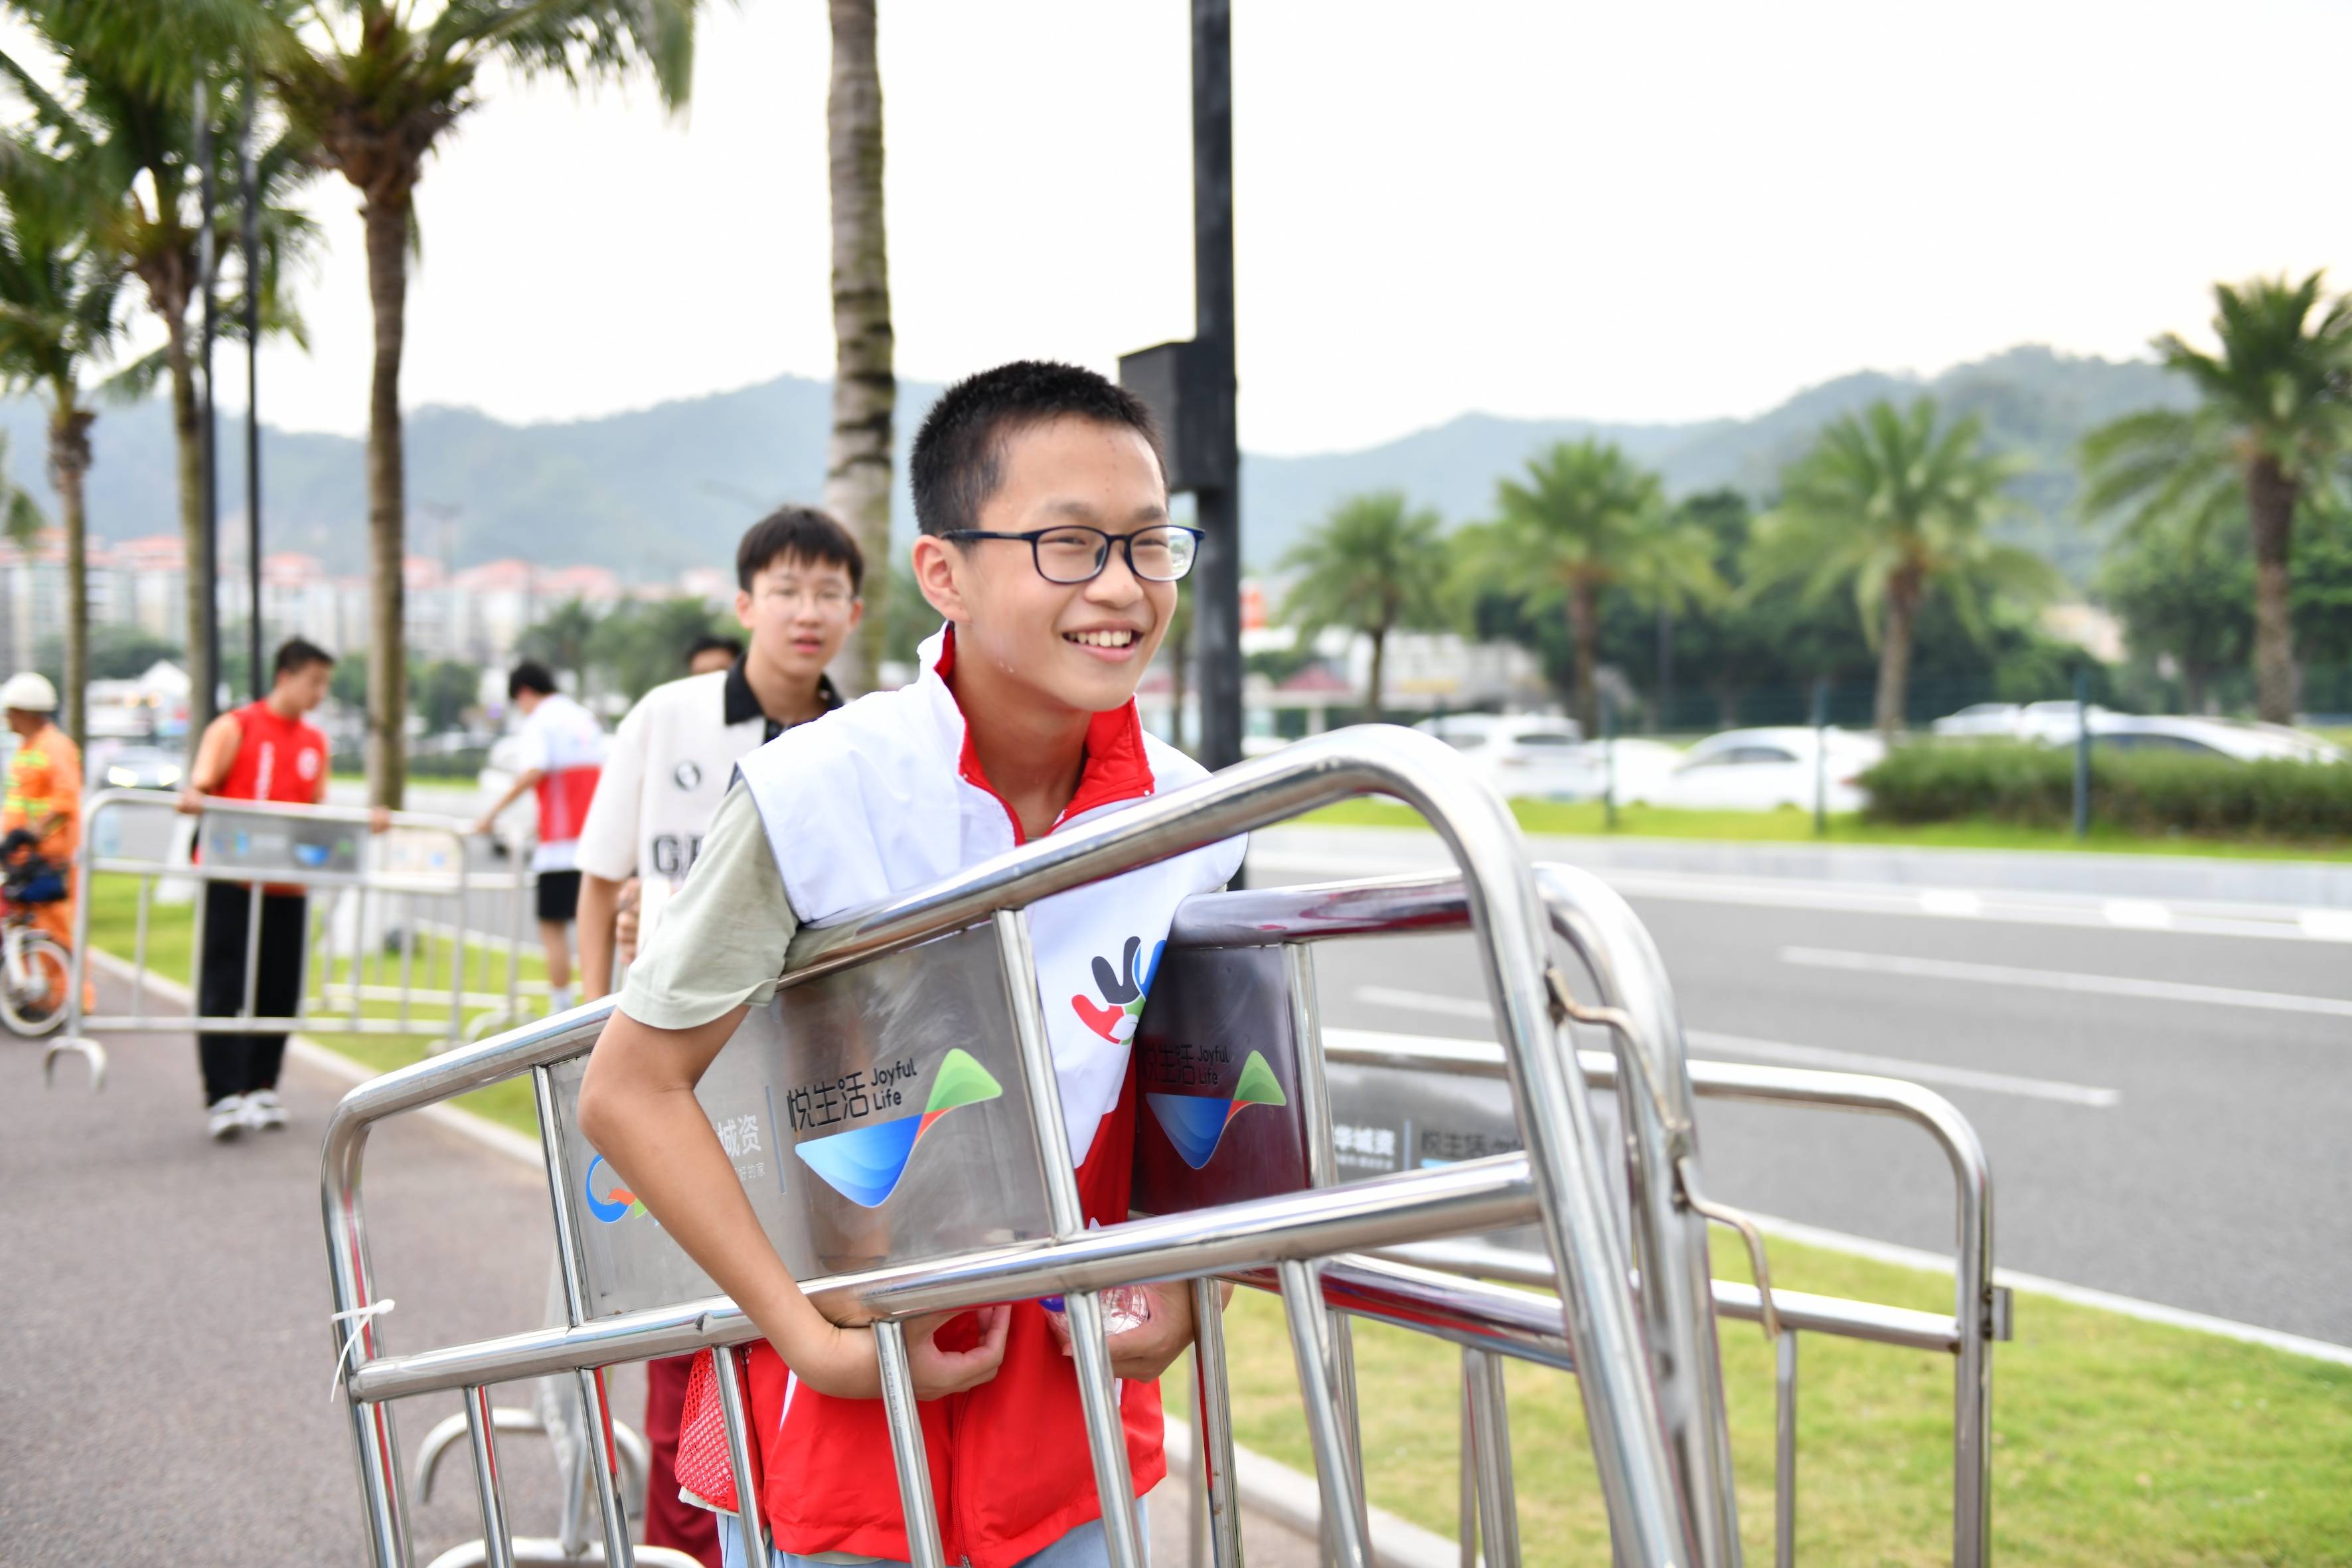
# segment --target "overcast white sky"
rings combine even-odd
[[[2339,163],[2352,6],[2287,0],[1712,4],[1477,0],[1234,0],[1234,109],[1242,436],[1254,451],[1360,447],[1475,408],[1511,415],[1675,420],[1761,411],[1800,387],[1861,366],[1932,371],[2025,341],[2123,357],[2164,328],[2203,334],[2212,279],[2334,265],[2336,285],[2352,289],[2352,214]],[[467,404],[516,421],[581,417],[832,366],[824,117],[828,44],[820,0],[743,0],[704,24],[692,110],[671,121],[650,92],[499,84],[429,165],[419,196],[425,250],[410,292],[405,401]],[[1017,355],[1060,356],[1111,370],[1119,353],[1192,332],[1186,0],[881,0],[892,285],[901,377],[940,381]],[[264,416],[292,428],[362,429],[371,338],[355,198],[338,178],[315,188],[331,247],[302,296],[314,342],[264,354]]]

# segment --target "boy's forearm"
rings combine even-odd
[[[615,921],[621,884],[591,873],[583,873],[576,918],[580,968],[583,984],[582,1000],[593,1000],[612,992]]]

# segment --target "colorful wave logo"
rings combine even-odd
[[[1074,1010],[1088,1028],[1110,1043],[1124,1043],[1132,1037],[1166,947],[1164,941],[1155,945],[1149,963],[1139,979],[1135,971],[1141,946],[1140,937],[1129,937],[1124,945],[1120,971],[1114,972],[1107,959],[1097,957],[1092,962],[1093,975],[1106,1005],[1098,1005],[1083,994],[1071,997]]]
[[[608,1225],[616,1223],[630,1214],[645,1212],[644,1205],[625,1187],[614,1184],[606,1198],[601,1199],[596,1195],[594,1180],[597,1170],[605,1163],[601,1154],[593,1158],[583,1180],[583,1194],[592,1215],[600,1222]]]
[[[919,1115],[859,1127],[798,1143],[797,1156],[837,1192],[862,1206],[875,1208],[888,1199],[901,1180],[919,1142],[936,1121],[959,1107],[997,1099],[1003,1093],[1001,1085],[974,1058],[961,1048],[951,1048],[940,1062],[924,1110]]]
[[[1252,1105],[1286,1106],[1286,1098],[1262,1054],[1253,1049],[1246,1059],[1232,1097],[1223,1099],[1148,1091],[1146,1097],[1157,1120],[1181,1156],[1192,1169],[1202,1170],[1214,1154],[1229,1124],[1244,1110]]]

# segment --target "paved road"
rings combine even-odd
[[[77,1063],[62,1063],[57,1088],[41,1088],[38,1046],[0,1038],[0,1562],[13,1568],[165,1563],[180,1568],[250,1568],[254,1563],[359,1564],[364,1558],[348,1425],[327,1395],[331,1359],[319,1200],[319,1131],[345,1082],[296,1059],[285,1075],[292,1130],[223,1146],[206,1140],[191,1040],[163,1035],[115,1041],[107,1089],[92,1096]],[[410,1350],[537,1325],[552,1258],[545,1179],[526,1163],[411,1117],[386,1124],[370,1143],[365,1192],[378,1280],[399,1305],[383,1328],[388,1344]],[[500,1445],[517,1532],[554,1534],[558,1480],[542,1440],[516,1435]],[[461,1445],[415,1517],[416,1562],[479,1535],[479,1522]],[[1312,1546],[1265,1521],[1245,1515],[1253,1560],[1277,1568],[1310,1568]],[[1158,1562],[1182,1562],[1183,1511],[1172,1482],[1150,1504]],[[398,1417],[404,1449],[460,1406],[454,1394],[408,1402]],[[616,1412],[630,1419],[642,1410],[642,1377],[622,1368],[614,1376]],[[528,1390],[513,1387],[499,1402],[528,1405]]]
[[[1916,894],[1867,909],[1840,908],[1852,890],[1790,880],[1745,898],[1737,885],[1697,877],[1679,884],[1627,876],[1625,888],[1668,963],[1696,1056],[1912,1072],[1956,1101],[1984,1138],[1995,1176],[1999,1261],[2028,1272],[2346,1344],[2352,1334],[2352,943],[2294,936],[2292,917],[2263,936],[2125,924],[1927,913]],[[1702,1135],[1712,1186],[1727,1199],[1777,1215],[1941,1252],[1951,1245],[1950,1185],[1941,1157],[1916,1131],[1891,1122],[1702,1102]],[[1467,938],[1435,937],[1326,945],[1317,962],[1327,1025],[1492,1039]],[[1259,884],[1369,874],[1443,856],[1426,835],[1326,837],[1293,830],[1263,837],[1252,877]]]

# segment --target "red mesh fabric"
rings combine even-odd
[[[696,1357],[688,1385],[677,1442],[676,1470],[678,1484],[704,1504],[725,1512],[737,1510],[737,1496],[728,1454],[723,1415],[712,1352],[705,1351]],[[754,1465],[758,1466],[756,1443],[751,1444]],[[753,1498],[758,1497],[758,1479],[753,1477]]]

